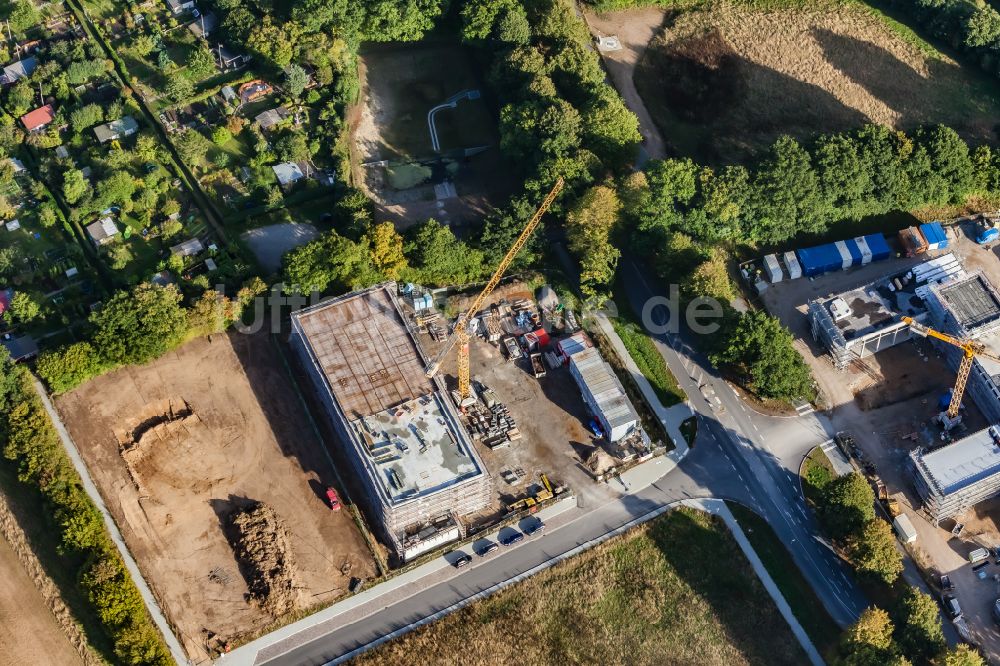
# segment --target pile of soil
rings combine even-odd
[[[271,507],[263,503],[257,502],[232,512],[229,517],[229,538],[249,588],[248,601],[276,617],[300,607],[302,585],[298,581],[287,529]]]

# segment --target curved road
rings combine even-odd
[[[832,616],[841,626],[853,622],[867,604],[849,570],[824,541],[801,496],[797,470],[807,451],[830,438],[828,421],[817,413],[787,418],[765,416],[749,411],[732,389],[714,374],[706,359],[692,350],[680,336],[656,336],[658,348],[689,398],[700,422],[697,442],[679,466],[647,487],[598,506],[573,508],[551,522],[547,534],[526,541],[489,559],[476,558],[475,564],[460,571],[445,566],[399,595],[379,597],[347,614],[315,623],[280,642],[261,640],[259,649],[246,663],[277,665],[327,664],[358,648],[544,564],[565,553],[641,517],[649,517],[668,504],[685,498],[712,497],[738,500],[750,506],[768,520]],[[623,265],[629,299],[638,310],[655,294],[634,265]],[[724,408],[714,412],[702,397],[698,386],[704,383],[712,384]]]

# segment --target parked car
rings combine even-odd
[[[338,496],[334,488],[328,486],[326,489],[326,496],[328,503],[330,509],[334,511],[339,511],[341,507],[341,504]]]
[[[530,524],[523,528],[523,533],[528,536],[532,536],[534,534],[543,530],[545,525],[541,519],[534,520]]]
[[[499,538],[500,543],[505,546],[510,546],[515,544],[523,540],[524,536],[525,535],[518,531],[514,531]]]
[[[946,595],[944,598],[943,603],[946,614],[952,620],[962,617],[962,611],[958,600],[952,595]]]
[[[365,582],[365,579],[356,577],[352,577],[349,584],[349,591],[353,593],[361,589]]]
[[[461,568],[467,565],[472,562],[472,558],[469,554],[462,553],[459,558],[458,558],[451,563],[456,568]]]
[[[954,585],[949,576],[947,575],[940,575],[940,587],[942,591],[950,591],[954,589]]]
[[[478,551],[478,556],[484,557],[492,553],[497,551],[499,549],[499,545],[494,542],[490,542],[482,546]]]
[[[997,599],[994,603],[993,610],[992,610],[994,618],[1000,624],[1000,599]]]

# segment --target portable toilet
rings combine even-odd
[[[777,258],[776,254],[771,254],[764,257],[764,264],[771,282],[774,283],[780,282],[783,278],[783,273]]]
[[[794,252],[792,251],[786,251],[783,255],[784,262],[787,268],[789,279],[796,279],[802,277],[802,270],[798,260]]]

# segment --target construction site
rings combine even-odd
[[[887,239],[892,255],[874,263],[831,262],[808,278],[789,277],[787,260],[782,267],[786,279],[771,281],[764,261],[765,287],[760,293],[766,307],[797,335],[797,342],[820,387],[834,428],[847,436],[852,445],[845,451],[872,483],[892,514],[905,513],[915,526],[915,541],[907,546],[925,569],[951,577],[976,642],[993,641],[991,610],[997,594],[993,570],[968,566],[968,554],[979,547],[1000,547],[1000,355],[1000,291],[1000,257],[995,235],[986,235],[982,219],[959,219],[946,224],[914,225]],[[798,258],[818,254],[797,250],[793,254]]]
[[[503,274],[561,188],[561,180],[535,213],[486,284],[458,294],[432,293],[416,285],[389,282],[324,301],[293,314],[291,342],[352,474],[365,514],[399,564],[535,508],[555,496],[570,492],[587,497],[608,498],[616,491],[594,483],[610,470],[651,457],[658,443],[651,442],[617,377],[552,289],[542,286],[537,301],[531,288],[515,280],[504,283]],[[462,313],[450,322],[444,311]]]
[[[288,614],[327,604],[348,593],[353,579],[370,579],[377,573],[373,554],[348,511],[332,511],[324,490],[336,484],[336,474],[309,421],[276,348],[265,335],[232,334],[197,339],[147,365],[124,368],[91,381],[58,399],[57,406],[128,546],[193,664],[216,658],[227,646],[280,620]]]

